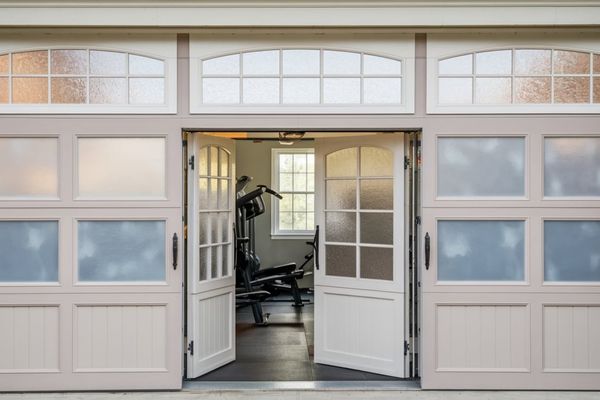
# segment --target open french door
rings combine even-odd
[[[315,269],[315,362],[404,378],[404,246],[404,139],[402,134],[379,134],[369,136],[321,139],[315,140],[316,180],[316,217],[319,228],[318,263]]]
[[[195,378],[235,360],[235,310],[234,237],[235,206],[234,201],[235,179],[235,144],[233,140],[198,134],[193,134],[189,141],[188,198],[188,240],[187,339],[187,378]]]

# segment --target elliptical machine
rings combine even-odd
[[[298,269],[296,263],[291,263],[260,269],[260,261],[256,253],[255,218],[265,212],[265,205],[262,196],[267,193],[281,200],[281,195],[265,185],[259,185],[255,189],[246,194],[245,189],[253,178],[247,176],[243,176],[237,179],[236,188],[237,192],[236,209],[236,279],[237,284],[236,293],[236,303],[237,307],[251,306],[256,324],[261,325],[267,325],[269,314],[263,312],[261,303],[271,296],[284,291],[290,291],[294,302],[294,306],[299,307],[303,306],[303,302],[297,281],[307,275],[303,268],[312,260],[312,252],[305,256],[305,261]]]

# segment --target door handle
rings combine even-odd
[[[316,225],[315,230],[315,235],[313,243],[315,264],[314,265],[316,270],[319,270],[320,267],[319,262],[319,236],[320,234],[319,225]]]
[[[173,269],[175,270],[177,269],[178,257],[178,238],[177,233],[174,233],[172,239],[172,243],[173,263]]]
[[[430,253],[431,249],[430,240],[430,236],[428,232],[427,232],[425,236],[425,245],[424,243],[425,249],[425,264],[426,270],[428,270],[430,265]]]

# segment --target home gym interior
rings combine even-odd
[[[418,377],[417,274],[415,253],[416,243],[418,189],[419,131],[385,132],[275,131],[237,132],[185,130],[183,134],[186,188],[186,314],[187,378],[199,381],[384,381]],[[355,288],[373,290],[379,281],[397,286],[402,301],[393,305],[403,307],[398,325],[401,330],[402,371],[393,373],[339,363],[315,360],[315,309],[326,296],[315,296],[315,281],[322,275],[323,285],[337,285],[336,281],[327,282],[327,275],[343,280],[360,282]],[[215,307],[206,293],[226,294],[231,287],[232,302]],[[204,353],[200,367],[192,360],[194,351]],[[377,141],[399,144],[393,151],[385,149]],[[359,253],[350,258],[340,248]],[[233,331],[231,341],[217,337],[226,337],[228,329]],[[231,317],[227,317],[229,305],[235,305]],[[356,172],[349,171],[348,162],[356,165]],[[385,261],[377,260],[389,257],[389,277]],[[368,232],[368,224],[374,225],[375,233]],[[220,330],[206,327],[221,324]]]

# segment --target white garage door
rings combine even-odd
[[[178,180],[169,174],[176,174],[181,143],[164,135],[95,136],[62,134],[45,136],[0,136],[0,310],[0,389],[10,391],[27,390],[172,389],[181,388],[181,272],[179,252],[175,242],[181,237]]]

